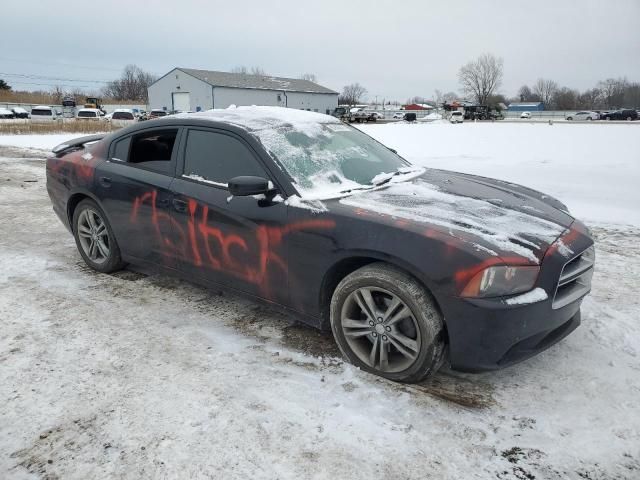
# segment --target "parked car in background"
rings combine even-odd
[[[606,120],[626,120],[628,121],[637,120],[639,115],[637,111],[632,109],[621,109],[605,113],[601,119]]]
[[[451,123],[463,123],[464,121],[464,113],[460,111],[452,111],[449,119]]]
[[[151,119],[163,117],[168,115],[168,112],[162,109],[153,109],[149,112],[148,119]]]
[[[111,115],[110,121],[113,125],[118,126],[127,126],[138,121],[134,113],[131,109],[116,109]]]
[[[499,369],[531,357],[557,343],[580,325],[580,304],[590,290],[595,261],[594,243],[588,229],[571,215],[562,201],[529,188],[484,177],[414,166],[378,141],[328,115],[277,107],[242,107],[183,115],[132,125],[109,135],[91,135],[56,146],[46,163],[47,189],[55,213],[74,237],[79,254],[90,268],[103,273],[115,272],[129,262],[165,271],[216,288],[226,288],[288,309],[309,325],[332,331],[342,354],[359,368],[395,381],[415,382],[435,373],[445,361],[454,369],[473,371]],[[538,362],[537,367],[551,369],[550,362]],[[61,249],[69,243],[60,237]]]
[[[102,118],[102,114],[101,110],[93,108],[83,108],[78,110],[76,115],[76,119],[80,120],[95,121],[100,121]]]
[[[580,111],[573,114],[571,114],[566,117],[566,120],[571,121],[575,120],[576,121],[590,121],[599,119],[599,113],[592,111]]]
[[[411,122],[415,122],[417,119],[417,114],[414,112],[406,112],[408,113],[404,113],[403,118],[404,121]]]
[[[530,119],[531,117],[531,113],[527,111],[523,112],[522,112],[520,116],[521,119]]]
[[[10,110],[14,113],[14,118],[24,119],[28,119],[29,117],[29,112],[25,109],[22,107],[15,107]]]
[[[62,118],[60,117],[55,109],[49,106],[36,106],[31,109],[31,114],[30,112],[32,122],[44,122],[55,121]]]
[[[402,112],[398,112],[394,113],[392,118],[395,119],[402,119],[404,115],[404,113]]]
[[[380,120],[385,118],[384,114],[382,112],[374,111],[375,112],[371,112],[371,116],[377,120]]]
[[[0,108],[0,119],[11,119],[15,118],[15,115],[13,111],[6,108]]]

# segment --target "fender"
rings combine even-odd
[[[418,280],[425,288],[432,297],[439,312],[443,313],[438,300],[438,290],[436,284],[427,276],[413,265],[399,257],[383,252],[364,249],[351,249],[340,251],[339,256],[326,271],[323,277],[319,294],[319,306],[318,311],[321,312],[321,329],[328,327],[329,317],[329,305],[333,291],[337,285],[346,275],[367,264],[376,261],[384,262],[397,267],[406,272]],[[347,266],[346,272],[340,267],[342,264]],[[335,279],[336,274],[340,277]]]
[[[95,195],[84,186],[77,186],[70,190],[69,195],[67,199],[66,206],[66,212],[68,223],[70,227],[71,232],[74,233],[73,228],[73,215],[71,209],[72,205],[74,208],[80,200],[76,202],[71,201],[75,198],[80,197],[87,197],[94,201],[101,209],[104,213],[110,225],[112,225],[111,219],[109,216],[109,214]]]

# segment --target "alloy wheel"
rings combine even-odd
[[[386,290],[376,287],[362,287],[352,292],[343,304],[341,315],[341,326],[347,343],[354,354],[369,367],[387,373],[401,372],[410,367],[417,359],[421,349],[421,342],[418,324],[409,307],[397,296]]]
[[[99,213],[90,208],[86,208],[79,214],[77,225],[79,241],[84,253],[89,259],[97,264],[101,264],[105,262],[109,259],[110,251],[110,245],[109,236],[106,224]]]

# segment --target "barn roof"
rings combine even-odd
[[[259,89],[311,93],[320,93],[337,94],[337,92],[317,84],[308,80],[296,79],[266,75],[257,75],[203,70],[177,67],[177,69],[203,81],[213,86],[237,88]]]

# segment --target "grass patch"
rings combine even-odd
[[[113,125],[109,122],[83,121],[69,120],[71,121],[56,121],[39,123],[26,120],[22,121],[0,122],[0,134],[13,135],[69,133],[73,133],[88,134],[110,132],[117,130],[122,127]]]

